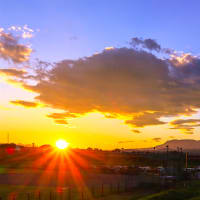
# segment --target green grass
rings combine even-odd
[[[189,200],[200,200],[200,196],[192,198]]]
[[[199,187],[200,189],[200,183],[199,181],[196,181],[192,182],[188,182],[186,187],[183,187],[183,185],[179,185],[176,189],[167,190],[159,193],[157,193],[150,195],[144,196],[146,197],[139,198],[139,200],[172,200],[170,199],[177,200],[200,200],[200,192]]]
[[[149,194],[152,192],[145,189],[134,189],[136,190],[130,193],[125,193],[112,195],[98,199],[101,200],[200,200],[200,181],[194,181],[192,182],[188,182],[186,186],[184,187],[182,183],[178,185],[176,189],[172,189],[152,194]]]

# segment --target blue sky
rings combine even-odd
[[[76,58],[90,55],[101,50],[107,46],[116,46],[118,47],[126,45],[132,37],[140,37],[156,39],[162,46],[188,52],[196,53],[200,52],[199,46],[197,42],[200,34],[200,29],[198,28],[200,24],[199,17],[199,12],[200,2],[196,0],[190,1],[183,0],[171,1],[150,0],[148,1],[142,0],[138,1],[128,0],[124,1],[120,0],[99,1],[91,0],[77,0],[73,1],[61,0],[35,0],[29,1],[23,0],[19,1],[15,0],[9,0],[7,1],[2,1],[0,8],[1,27],[8,27],[12,25],[22,25],[26,24],[31,28],[40,30],[32,40],[33,48],[35,52],[34,56],[45,60],[56,61],[66,58]]]

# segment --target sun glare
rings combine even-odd
[[[69,143],[65,140],[61,139],[57,141],[56,142],[56,146],[57,148],[62,150],[67,148],[69,145]]]

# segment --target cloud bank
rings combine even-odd
[[[76,117],[91,112],[97,111],[103,113],[106,117],[115,118],[122,116],[126,118],[125,123],[135,128],[140,128],[152,125],[162,125],[167,123],[161,120],[162,117],[174,117],[182,115],[191,115],[197,112],[200,107],[200,59],[189,54],[182,54],[180,55],[174,54],[165,59],[155,55],[150,51],[163,51],[163,49],[155,40],[149,39],[144,40],[133,37],[131,47],[116,48],[106,49],[99,53],[91,56],[76,60],[63,60],[50,67],[47,72],[43,71],[37,71],[36,76],[31,76],[31,79],[38,82],[35,84],[29,84],[24,81],[24,87],[39,94],[36,99],[49,106],[64,110],[64,113],[60,114],[53,113],[47,116],[56,120],[64,120],[69,117]],[[25,77],[13,72],[9,72],[23,81]],[[181,128],[173,123],[169,124],[176,127],[172,128]],[[136,48],[137,44],[141,46],[141,49]]]

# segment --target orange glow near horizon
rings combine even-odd
[[[29,144],[34,143],[38,146],[45,144],[50,144],[55,146],[55,150],[60,150],[55,145],[55,141],[59,138],[65,138],[67,136],[70,147],[84,149],[89,147],[110,150],[117,148],[125,148],[129,149],[136,148],[143,148],[155,146],[173,138],[180,139],[188,139],[192,136],[185,134],[180,134],[180,130],[171,129],[169,133],[168,129],[170,127],[168,124],[160,126],[152,126],[140,128],[141,134],[137,134],[132,131],[133,127],[128,126],[124,121],[130,119],[130,116],[117,115],[116,118],[109,118],[109,113],[103,113],[96,111],[91,112],[84,115],[80,115],[79,117],[67,119],[67,124],[56,124],[53,119],[48,118],[47,115],[51,113],[61,113],[64,111],[62,110],[54,108],[46,107],[41,104],[37,107],[24,107],[11,104],[10,101],[22,99],[26,101],[34,102],[36,95],[28,90],[23,90],[22,88],[4,81],[0,77],[1,91],[2,93],[0,105],[0,115],[4,116],[1,120],[0,132],[2,133],[0,138],[2,142],[7,142],[7,133],[10,133],[10,141],[17,144]],[[199,140],[199,135],[197,130],[193,135],[194,139]],[[161,134],[162,132],[162,140],[158,141],[153,140],[153,138],[160,138]],[[177,118],[163,119],[167,122],[177,119]],[[10,122],[12,119],[12,126],[10,126]],[[192,117],[197,118],[197,114]],[[187,117],[182,117],[183,119],[187,119]],[[19,119],[19,112],[21,117]]]

